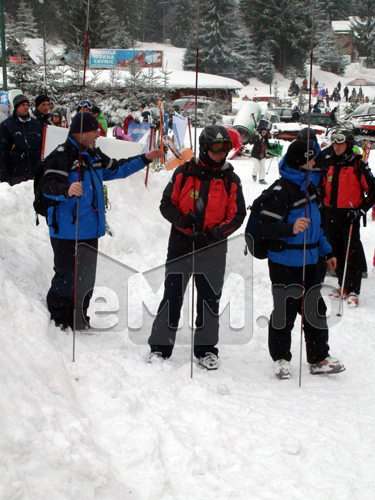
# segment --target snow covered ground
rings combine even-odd
[[[76,361],[72,363],[72,333],[66,335],[50,324],[45,299],[52,274],[52,253],[45,224],[34,226],[32,182],[12,187],[0,183],[0,282],[2,292],[0,296],[0,392],[0,500],[122,500],[126,498],[142,500],[307,499],[372,500],[375,496],[375,441],[374,432],[375,392],[374,279],[372,261],[375,243],[375,223],[370,220],[362,235],[368,262],[369,278],[363,282],[359,309],[344,309],[344,315],[337,324],[337,301],[331,304],[330,352],[344,361],[347,371],[334,376],[310,376],[303,351],[302,386],[298,386],[300,323],[296,322],[293,337],[292,378],[282,381],[275,379],[267,347],[267,329],[265,319],[273,308],[266,261],[254,261],[252,269],[250,258],[242,255],[243,239],[235,239],[231,250],[238,253],[244,274],[253,271],[252,323],[242,337],[243,343],[220,343],[220,369],[210,373],[194,367],[194,378],[190,379],[190,350],[188,345],[177,345],[172,359],[162,364],[145,364],[148,346],[130,340],[127,329],[76,336]],[[128,269],[146,272],[164,263],[170,226],[157,210],[161,194],[170,177],[168,171],[150,174],[148,189],[144,185],[144,171],[108,185],[112,209],[107,216],[115,236],[101,238],[98,283],[110,289],[126,293]],[[251,180],[251,160],[233,160],[233,164],[242,181],[247,205],[260,193],[263,187]],[[277,177],[276,160],[268,161],[268,184]],[[146,318],[142,332],[147,337],[151,319]],[[369,163],[375,171],[375,154],[372,150]],[[133,296],[141,295],[142,283],[138,290],[132,286]],[[228,338],[228,332],[222,332],[222,338]]]

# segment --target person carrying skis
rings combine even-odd
[[[322,195],[324,207],[324,225],[327,237],[338,259],[336,272],[339,288],[337,293],[339,297],[343,287],[343,293],[347,300],[347,304],[352,307],[357,307],[359,303],[363,265],[363,252],[360,237],[360,218],[373,206],[375,199],[375,180],[367,164],[362,161],[362,155],[354,153],[355,139],[351,132],[345,130],[331,135],[330,139],[333,145],[330,151],[331,155],[326,156],[322,184]],[[353,224],[353,229],[350,244],[348,261],[346,262],[346,255],[350,228]],[[343,285],[343,277],[345,262],[347,266],[345,282]]]
[[[258,173],[259,173],[259,184],[267,184],[265,177],[265,165],[267,148],[269,144],[268,137],[268,131],[266,127],[261,127],[258,133],[255,129],[250,141],[253,145],[252,149],[251,154],[253,165],[252,177],[254,182],[256,182]]]
[[[305,291],[303,323],[306,344],[307,360],[311,374],[336,373],[344,370],[343,363],[329,355],[328,332],[326,317],[326,306],[320,294],[321,280],[317,264],[319,255],[323,256],[331,269],[336,268],[336,259],[321,227],[321,220],[316,186],[320,178],[320,169],[315,169],[315,154],[314,141],[295,140],[289,147],[279,166],[281,177],[289,181],[289,188],[277,184],[263,207],[258,224],[259,235],[264,239],[274,240],[268,251],[268,263],[274,303],[274,308],[269,321],[268,343],[270,354],[274,362],[275,375],[281,379],[290,378],[291,344],[291,334],[297,314],[301,313],[303,286]],[[306,177],[307,176],[308,191],[306,194]]]
[[[111,159],[95,146],[96,141],[100,134],[97,120],[89,113],[78,113],[72,120],[68,137],[65,143],[59,146],[44,160],[43,175],[40,181],[40,188],[45,197],[55,201],[55,205],[49,207],[47,220],[50,230],[51,243],[54,254],[54,275],[47,296],[47,306],[53,321],[62,329],[75,326],[79,330],[90,328],[87,313],[95,282],[98,238],[105,234],[105,208],[103,188],[103,182],[126,177],[142,169],[155,159],[163,156],[164,152],[158,148],[133,158],[117,160]],[[77,274],[75,278],[75,256],[76,242],[78,250]],[[77,297],[76,304],[76,321],[74,326],[74,293]]]
[[[197,291],[197,311],[194,341],[194,354],[200,365],[208,370],[218,369],[218,364],[219,306],[226,264],[227,238],[241,226],[246,214],[246,209],[240,179],[234,172],[232,165],[226,162],[227,155],[232,148],[229,133],[224,126],[212,125],[204,128],[199,138],[199,158],[194,158],[176,169],[162,196],[160,210],[164,218],[172,224],[167,255],[163,298],[159,306],[148,342],[151,350],[147,362],[167,359],[172,355],[185,291],[192,273],[194,274]],[[194,270],[192,262],[192,251],[194,255]]]

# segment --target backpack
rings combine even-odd
[[[44,196],[41,190],[41,180],[45,172],[46,168],[46,163],[45,159],[39,163],[38,169],[34,178],[34,200],[33,204],[36,214],[46,217],[48,216],[48,208],[52,206],[56,206],[60,201],[53,200]],[[37,218],[37,226],[39,223],[38,216]]]
[[[253,204],[249,207],[250,213],[245,232],[245,238],[246,242],[245,255],[247,254],[247,248],[256,259],[266,259],[268,256],[268,250],[272,248],[273,251],[282,251],[286,246],[279,240],[261,239],[257,231],[258,224],[263,207],[270,197],[274,188],[277,186],[285,187],[289,196],[289,205],[283,219],[287,218],[292,207],[293,192],[292,189],[292,183],[286,179],[280,178],[274,182],[271,186],[264,190],[260,196],[253,201]]]

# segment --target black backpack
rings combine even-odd
[[[250,213],[245,232],[245,238],[247,246],[251,254],[258,259],[266,259],[270,248],[274,251],[282,251],[286,246],[279,240],[261,239],[257,232],[257,228],[261,213],[264,205],[270,197],[273,190],[278,185],[283,187],[287,190],[289,197],[289,203],[287,211],[284,216],[284,220],[287,218],[292,207],[293,194],[292,187],[292,183],[286,179],[280,178],[274,182],[271,186],[264,190],[260,196],[254,200],[252,205],[249,207]],[[245,255],[247,254],[247,250],[245,247]]]
[[[46,168],[46,160],[44,159],[39,163],[38,169],[34,178],[34,200],[33,204],[36,214],[42,216],[47,217],[48,213],[48,207],[55,206],[60,202],[55,200],[50,199],[44,196],[41,190],[41,180],[45,172]],[[38,216],[37,218],[37,226],[39,223]]]

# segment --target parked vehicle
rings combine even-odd
[[[173,105],[179,106],[180,112],[190,110],[195,110],[195,96],[186,96],[188,97],[181,98],[173,101]],[[214,101],[205,98],[199,97],[201,98],[197,98],[197,109],[198,113],[202,113],[210,107],[214,105]]]
[[[293,109],[292,108],[280,107],[275,107],[271,110],[277,113],[279,117],[281,122],[288,123],[292,122],[293,113]]]
[[[344,119],[349,120],[353,118],[361,117],[371,115],[375,115],[375,104],[363,104],[359,106],[358,106],[355,110],[349,113]]]
[[[305,113],[303,114],[302,114],[300,119],[300,123],[304,124],[317,125],[324,128],[332,127],[332,121],[329,115],[328,115],[324,113],[310,113],[309,117],[309,113]]]

